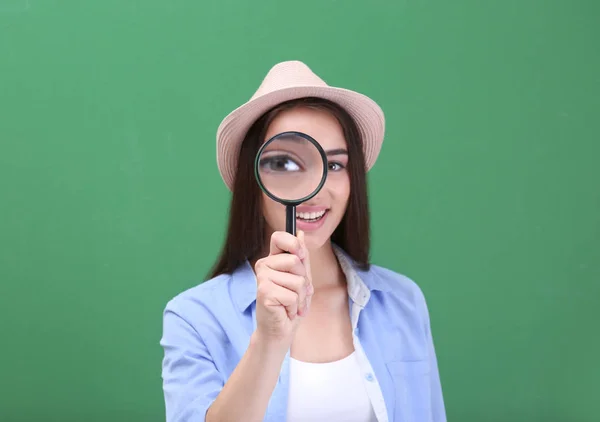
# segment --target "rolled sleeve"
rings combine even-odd
[[[163,314],[163,333],[160,343],[164,351],[162,366],[163,389],[167,422],[200,422],[205,421],[206,412],[223,387],[224,382],[216,367],[204,342],[200,335],[188,321],[178,313],[173,304],[169,302]]]

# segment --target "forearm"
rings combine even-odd
[[[247,350],[214,402],[209,409],[206,416],[206,422],[258,422],[263,420],[269,401],[277,382],[283,361],[287,352],[287,347],[275,344],[270,344],[262,340],[258,334],[254,332]]]

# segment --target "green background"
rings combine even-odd
[[[410,276],[420,284],[428,298],[449,420],[465,422],[506,421],[600,421],[600,146],[600,5],[597,1],[471,0],[302,1],[64,0],[0,0],[0,420],[8,422],[164,421],[160,372],[162,311],[169,298],[203,280],[222,243],[229,196],[215,163],[215,131],[222,117],[250,97],[270,67],[280,60],[302,59],[330,84],[358,90],[376,98],[387,114],[387,134],[382,153],[370,176],[374,262]]]

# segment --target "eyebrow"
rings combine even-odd
[[[342,148],[337,148],[339,149],[334,149],[326,151],[326,155],[328,156],[341,155],[348,155],[348,151],[346,149]]]
[[[299,143],[308,142],[303,138],[298,136],[293,133],[284,133],[275,136],[279,136],[279,139],[284,139],[299,142]],[[344,155],[348,155],[348,153],[347,149],[343,148],[336,148],[338,149],[333,149],[325,151],[327,156]]]

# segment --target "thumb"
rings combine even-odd
[[[297,233],[297,237],[303,250],[303,255],[301,255],[304,256],[303,262],[308,256],[308,251],[306,247],[305,240],[305,235],[303,231],[302,230],[298,230]]]
[[[298,238],[304,251],[304,257],[302,261],[305,266],[307,273],[308,278],[310,283],[312,284],[312,278],[310,265],[310,261],[309,252],[305,242],[305,235],[303,231],[299,230],[297,233]]]

